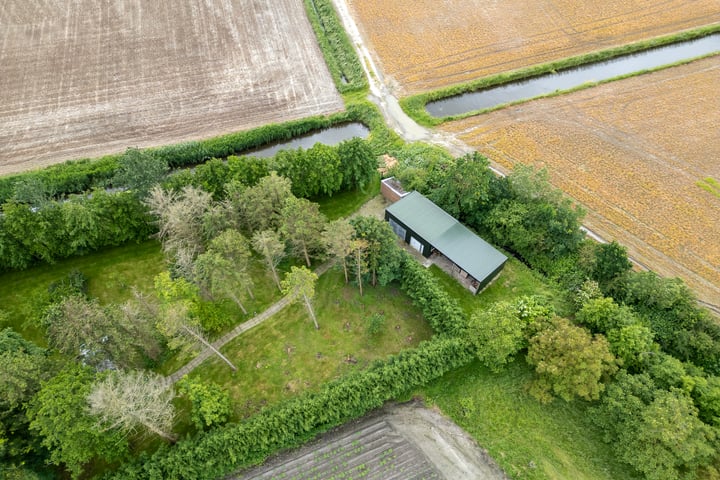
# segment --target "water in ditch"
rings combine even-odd
[[[627,55],[604,61],[571,68],[555,73],[551,73],[528,79],[482,90],[467,93],[428,103],[426,107],[429,114],[437,118],[490,108],[516,101],[528,99],[558,91],[568,90],[589,82],[597,82],[698,57],[720,51],[720,34],[715,34],[693,40],[675,43]]]
[[[292,139],[287,141],[272,143],[257,149],[242,152],[241,155],[245,155],[257,157],[273,157],[279,150],[296,149],[301,148],[308,149],[318,143],[334,146],[345,140],[348,140],[355,137],[367,138],[370,131],[366,126],[358,122],[352,122],[309,133]]]

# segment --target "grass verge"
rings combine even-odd
[[[522,359],[512,362],[501,374],[492,374],[476,362],[452,372],[431,383],[419,391],[428,404],[437,406],[473,437],[513,479],[544,479],[606,480],[640,478],[627,466],[615,460],[609,446],[602,441],[602,433],[589,420],[589,404],[581,401],[567,402],[556,400],[547,406],[539,403],[526,392],[526,385],[532,377],[531,370]]]
[[[473,81],[444,88],[401,99],[400,104],[404,111],[419,124],[428,127],[436,126],[446,122],[461,119],[539,98],[543,98],[571,92],[613,81],[655,71],[689,62],[696,59],[678,62],[653,69],[642,70],[600,82],[589,82],[573,89],[557,91],[550,94],[521,100],[486,109],[473,111],[457,115],[438,118],[432,116],[424,109],[427,103],[453,96],[530,78],[585,64],[594,63],[637,52],[678,42],[691,40],[712,34],[720,32],[720,24],[714,24],[669,35],[641,41],[609,49],[603,50],[502,73],[481,78]]]

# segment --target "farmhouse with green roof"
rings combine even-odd
[[[445,256],[451,264],[453,273],[463,279],[470,277],[468,282],[464,282],[472,292],[476,293],[486,287],[502,269],[508,258],[417,191],[412,191],[385,209],[385,217],[396,234],[425,257],[436,256]]]

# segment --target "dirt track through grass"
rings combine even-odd
[[[602,2],[579,2],[575,0],[508,0],[501,2],[482,2],[467,0],[454,0],[439,2],[432,0],[410,1],[348,0],[370,47],[374,50],[386,77],[391,77],[402,94],[412,94],[460,83],[497,73],[630,43],[720,21],[720,11],[716,0],[606,0]]]
[[[539,100],[445,125],[443,129],[454,134],[506,168],[518,163],[548,167],[554,184],[589,208],[585,224],[606,239],[615,239],[627,247],[631,256],[641,263],[665,276],[680,276],[705,302],[720,305],[720,198],[697,185],[704,178],[720,178],[720,138],[717,127],[720,120],[720,55],[658,72],[611,83],[595,88],[557,97]]]
[[[164,0],[116,0],[111,2],[44,0],[8,0],[0,3],[0,174],[35,168],[69,159],[119,152],[130,146],[144,147],[197,139],[265,124],[342,110],[343,104],[334,86],[301,3],[289,0],[264,1],[256,0],[190,0],[179,2]]]

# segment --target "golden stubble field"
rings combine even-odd
[[[301,2],[294,0],[112,0],[3,0],[0,5],[0,174],[24,170],[70,159],[122,151],[129,146],[145,147],[202,138],[255,126],[341,110],[344,105],[333,84]]]
[[[613,0],[591,1],[563,0],[396,0],[391,2],[376,0],[347,0],[364,36],[374,52],[388,81],[396,87],[401,95],[412,94],[460,83],[485,76],[671,33],[720,21],[720,6],[717,0]]]
[[[709,177],[720,180],[720,55],[688,64],[556,97],[534,101],[444,125],[443,130],[449,131],[507,169],[518,163],[547,167],[555,185],[587,207],[586,225],[605,239],[615,239],[627,247],[631,256],[662,275],[682,277],[705,302],[720,306],[720,198],[701,188],[695,183]]]

